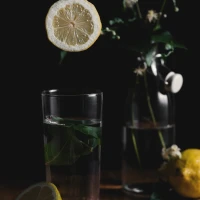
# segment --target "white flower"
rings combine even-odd
[[[175,158],[181,158],[182,155],[180,151],[181,150],[178,146],[174,144],[175,145],[173,145],[170,147],[166,149],[167,148],[163,148],[162,151],[162,156],[164,160],[170,160],[172,157],[172,159]]]
[[[123,3],[124,7],[127,8],[131,8],[139,1],[137,0],[124,0]]]
[[[140,68],[142,67],[139,67],[135,69],[134,72],[135,73],[138,75],[141,75],[141,77],[144,73],[146,69],[146,67]]]
[[[146,17],[147,17],[147,19],[150,23],[156,21],[158,18],[158,13],[157,13],[153,10],[149,10]]]
[[[119,37],[118,34],[116,38],[119,40],[120,39],[120,35]]]
[[[176,5],[175,10],[175,12],[179,12],[179,9]]]

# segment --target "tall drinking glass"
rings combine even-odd
[[[88,90],[65,89],[56,89],[54,90],[47,90],[42,92],[42,105],[44,132],[44,148],[46,171],[46,181],[49,181],[55,184],[58,188],[61,194],[63,200],[99,200],[100,169],[101,145],[102,123],[102,117],[103,95],[102,91],[87,89]]]

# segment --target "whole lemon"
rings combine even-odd
[[[191,148],[185,150],[181,153],[181,157],[176,159],[171,160],[165,167],[163,171],[162,169],[161,175],[165,175],[165,180],[167,180],[176,192],[180,195],[187,198],[200,198],[200,149]]]

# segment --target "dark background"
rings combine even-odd
[[[39,2],[18,2],[16,6],[12,5],[13,12],[9,12],[11,19],[6,20],[8,28],[4,26],[2,29],[6,36],[2,40],[3,43],[1,57],[2,62],[1,67],[1,113],[0,162],[0,181],[11,180],[44,180],[44,175],[42,134],[41,91],[44,89],[49,89],[63,87],[93,87],[101,89],[104,93],[103,126],[102,169],[120,169],[121,162],[120,158],[121,154],[121,135],[123,119],[124,103],[131,76],[131,59],[126,59],[123,51],[119,49],[112,47],[108,41],[100,37],[95,44],[86,51],[74,53],[68,53],[67,58],[64,65],[58,65],[60,51],[47,40],[44,22],[46,14],[49,8],[54,2],[53,0]],[[196,2],[188,3],[188,1],[177,1],[177,4],[180,9],[179,13],[168,16],[168,26],[173,34],[188,47],[188,51],[178,50],[170,57],[170,64],[175,71],[182,74],[184,78],[184,85],[180,92],[175,95],[176,103],[176,117],[177,143],[182,149],[190,147],[200,147],[200,143],[198,139],[199,129],[199,75],[198,71],[199,65],[199,44],[198,15]],[[121,7],[121,0],[90,0],[96,7],[101,17],[102,23],[105,28],[109,20],[119,15]],[[169,0],[168,4],[173,4]],[[162,2],[157,0],[155,3]]]

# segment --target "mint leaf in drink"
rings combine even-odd
[[[51,125],[48,130],[52,137],[52,140],[48,143],[45,146],[45,158],[46,164],[59,165],[69,165],[73,163],[78,159],[80,155],[77,155],[76,151],[75,150],[76,148],[79,144],[75,137],[74,137],[71,129],[69,128],[68,128],[66,133],[65,134],[61,134],[65,131],[64,127],[60,127],[59,125]]]
[[[51,140],[46,139],[45,150],[45,158],[46,164],[57,165],[70,165],[74,163],[82,156],[88,155],[92,152],[94,148],[100,144],[101,127],[92,126],[92,124],[86,125],[83,122],[83,120],[70,120],[59,118],[54,118],[49,119],[44,122],[45,132],[45,138],[51,138]]]
[[[100,127],[95,127],[87,126],[80,124],[78,125],[74,125],[74,129],[79,131],[86,135],[93,137],[98,139],[99,137],[100,139],[101,131]]]

